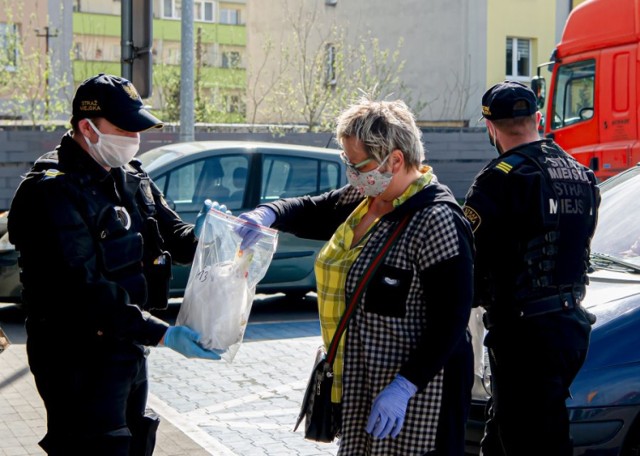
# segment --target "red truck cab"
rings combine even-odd
[[[550,65],[552,73],[544,126],[544,135],[552,138],[579,161],[593,169],[599,179],[603,180],[640,162],[640,148],[638,119],[640,115],[640,0],[587,0],[571,12],[566,22],[561,40],[553,53],[551,61],[540,66]],[[532,82],[532,87],[539,96],[540,107],[545,103],[545,80],[538,76]]]

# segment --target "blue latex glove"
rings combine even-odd
[[[395,379],[377,396],[373,403],[371,411],[366,428],[366,431],[376,438],[382,439],[390,435],[395,439],[399,434],[404,422],[407,406],[409,401],[417,391],[417,387],[401,375],[397,375]]]
[[[200,336],[197,332],[185,326],[170,326],[165,333],[164,338],[164,345],[188,358],[199,358],[215,360],[219,360],[221,356],[214,352],[204,348],[198,344]]]
[[[247,224],[243,224],[235,228],[235,232],[242,238],[240,249],[244,250],[256,243],[261,236],[261,231],[254,225],[260,225],[265,227],[269,227],[276,221],[276,215],[274,211],[266,207],[262,206],[250,211],[239,215],[238,218],[247,221]]]
[[[210,199],[206,199],[203,204],[203,205],[196,218],[195,222],[194,231],[194,235],[198,238],[200,238],[206,216],[210,209],[214,209],[231,215],[231,211],[229,211],[225,205],[221,205],[216,201],[211,201]]]

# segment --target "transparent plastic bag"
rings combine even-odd
[[[190,274],[176,324],[190,327],[201,335],[200,343],[203,347],[216,351],[224,360],[231,362],[235,356],[243,339],[257,284],[265,275],[276,249],[278,234],[276,230],[253,224],[233,216],[211,209],[206,215]],[[240,225],[250,230],[259,230],[261,235],[252,247],[244,251],[240,250],[241,237],[235,232]]]

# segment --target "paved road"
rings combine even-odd
[[[292,432],[317,347],[320,343],[320,333],[314,298],[311,294],[302,302],[289,302],[278,296],[257,299],[242,345],[232,363],[187,359],[167,348],[153,348],[149,358],[150,388],[149,405],[174,427],[186,435],[210,454],[220,456],[308,456],[337,454],[337,444],[318,444],[304,440],[302,431]],[[0,323],[15,344],[25,344],[19,312],[0,312]],[[171,322],[175,318],[175,307],[161,316]],[[191,450],[176,455],[195,455]]]

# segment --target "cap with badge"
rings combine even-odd
[[[77,119],[99,117],[103,117],[120,129],[131,132],[138,132],[153,128],[162,127],[162,122],[145,109],[141,98],[132,83],[125,78],[101,73],[82,82],[76,91],[73,101],[72,116]]]
[[[529,116],[537,112],[537,99],[533,91],[524,84],[514,81],[506,81],[497,84],[486,91],[482,98],[482,117],[489,120],[495,120]]]

